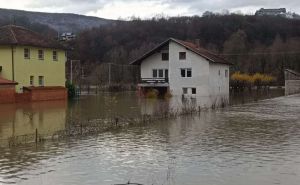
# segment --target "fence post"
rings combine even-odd
[[[38,141],[38,129],[36,127],[35,136],[35,142],[37,145]]]

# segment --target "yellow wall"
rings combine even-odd
[[[7,79],[12,80],[12,61],[11,56],[12,58],[11,48],[7,46],[0,46],[0,66],[2,66],[2,72],[0,72],[0,76]]]
[[[14,48],[14,73],[15,81],[19,83],[16,87],[17,92],[22,92],[22,86],[30,86],[30,76],[34,76],[34,86],[39,86],[39,76],[44,76],[44,86],[65,86],[65,63],[66,59],[65,55],[65,51],[61,50],[42,48],[31,47],[23,46],[18,46]],[[10,47],[6,47],[9,49],[0,48],[0,54],[2,51],[4,57],[0,56],[0,65],[3,66],[2,72],[1,76],[7,79],[12,80],[11,59],[11,51]],[[24,48],[30,48],[30,59],[24,59]],[[44,50],[44,60],[38,60],[38,50]],[[53,50],[57,51],[58,60],[53,62],[52,54]]]

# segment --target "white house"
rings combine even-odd
[[[175,39],[170,38],[142,56],[130,64],[135,65],[140,65],[141,75],[141,83],[137,85],[144,93],[148,89],[155,88],[162,92],[168,91],[175,96],[188,96],[192,97],[201,96],[223,96],[228,97],[229,93],[229,67],[231,64],[217,55],[197,46],[196,44]]]

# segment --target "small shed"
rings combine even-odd
[[[300,93],[300,73],[297,72],[289,69],[286,69],[285,72],[285,94],[288,95]]]

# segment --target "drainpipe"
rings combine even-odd
[[[15,76],[14,71],[15,73],[14,68],[14,46],[11,46],[12,62],[12,81],[15,81]]]

